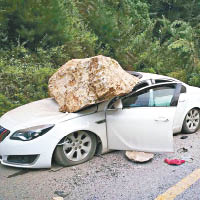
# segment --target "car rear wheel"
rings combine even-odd
[[[197,131],[200,125],[200,113],[198,109],[194,108],[190,110],[187,114],[184,121],[183,126],[183,130],[184,132],[189,134],[193,133]]]
[[[59,165],[66,166],[70,166],[79,164],[85,162],[89,160],[94,156],[96,149],[97,144],[96,137],[95,135],[89,132],[83,131],[78,131],[70,134],[66,136],[62,142],[56,147],[54,156],[55,160]]]

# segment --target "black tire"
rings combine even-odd
[[[61,165],[62,166],[71,166],[83,163],[91,159],[94,155],[96,150],[97,142],[96,136],[92,133],[84,131],[77,131],[66,136],[61,145],[59,144],[56,148],[54,154],[54,158],[57,164]],[[87,153],[85,149],[89,149],[87,151]]]
[[[200,111],[196,108],[194,108],[190,110],[185,117],[183,124],[183,126],[182,130],[184,133],[191,134],[197,131],[200,126]]]

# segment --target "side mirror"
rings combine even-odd
[[[121,99],[118,99],[114,98],[114,99],[110,101],[108,105],[105,107],[105,111],[108,110],[113,110],[122,109],[123,107],[123,105]]]
[[[119,99],[113,104],[113,108],[116,109],[122,109],[123,107],[121,99]]]

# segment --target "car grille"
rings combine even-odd
[[[0,142],[1,142],[9,135],[10,131],[5,128],[1,126],[0,127]]]

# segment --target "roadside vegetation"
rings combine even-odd
[[[131,70],[149,72],[162,74],[174,77],[194,86],[200,87],[200,4],[199,0],[115,0],[4,0],[0,0],[0,115],[13,108],[26,103],[39,99],[44,98],[48,96],[47,87],[49,78],[55,71],[59,67],[71,58],[81,58],[93,56],[100,54],[111,57],[117,60],[124,69]]]

